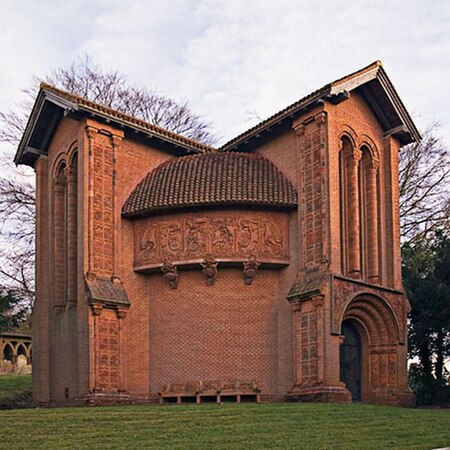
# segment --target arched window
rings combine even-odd
[[[380,283],[379,268],[379,232],[378,216],[379,204],[378,171],[378,162],[374,155],[373,150],[364,144],[360,148],[356,148],[355,143],[348,136],[342,136],[341,141],[341,147],[339,159],[340,217],[341,263],[341,274],[357,279],[363,279],[375,283]]]
[[[341,240],[341,270],[343,274],[356,278],[360,278],[361,269],[360,260],[360,234],[359,198],[358,179],[358,165],[360,157],[360,151],[355,149],[354,144],[347,136],[342,137],[342,144],[339,159],[340,191],[340,218]]]
[[[59,165],[53,180],[53,215],[53,254],[54,268],[53,272],[54,282],[54,294],[53,305],[56,307],[64,307],[66,303],[66,291],[67,253],[66,249],[67,237],[67,215],[66,176],[65,172],[66,166],[62,161]]]
[[[379,282],[379,258],[378,219],[378,174],[377,176],[378,163],[369,147],[365,145],[361,146],[362,156],[359,166],[359,172],[360,220],[361,226],[360,230],[361,252],[361,260],[362,278],[368,281],[375,283]]]
[[[70,160],[70,165],[67,171],[67,299],[69,307],[77,303],[77,263],[78,253],[77,249],[78,241],[77,237],[78,221],[77,213],[78,201],[78,193],[77,189],[78,177],[78,157],[76,151]]]

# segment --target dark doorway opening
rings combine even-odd
[[[342,334],[344,337],[344,341],[340,347],[340,380],[345,383],[352,396],[352,401],[361,401],[361,367],[362,363],[361,359],[361,338],[359,333],[355,326],[349,321],[344,321],[342,325]]]

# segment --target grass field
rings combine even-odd
[[[450,446],[450,411],[394,408],[355,404],[349,405],[296,404],[226,404],[220,405],[145,406],[31,409],[0,411],[0,449],[230,449],[429,449]]]
[[[31,375],[2,374],[0,377],[0,408],[14,408],[26,406],[31,402]]]

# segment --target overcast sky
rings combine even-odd
[[[442,122],[441,133],[450,144],[450,96],[448,86],[450,79],[450,0],[391,0],[387,1],[347,0],[146,0],[0,0],[0,111],[13,106],[33,75],[43,75],[52,68],[68,65],[78,57],[88,52],[100,66],[125,72],[131,80],[141,83],[177,100],[188,100],[193,110],[214,124],[214,128],[224,142],[257,123],[254,115],[265,118],[323,85],[380,59],[420,130],[435,120]]]

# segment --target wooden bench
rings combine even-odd
[[[257,386],[255,381],[245,381],[241,380],[225,381],[214,380],[212,381],[197,381],[181,383],[168,383],[159,394],[161,404],[174,403],[180,404],[183,403],[196,403],[209,402],[220,403],[228,401],[240,403],[243,401],[253,401],[259,404],[260,398],[260,390]]]

